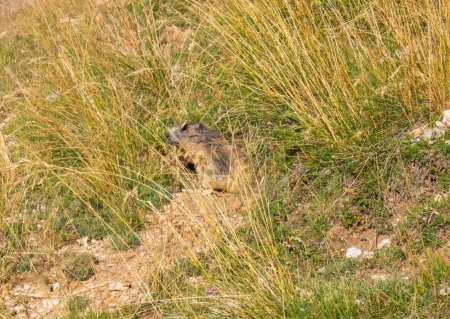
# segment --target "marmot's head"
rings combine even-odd
[[[170,144],[177,145],[187,143],[192,143],[207,144],[215,142],[222,139],[222,137],[220,133],[212,130],[201,123],[186,123],[182,124],[173,126],[166,131],[165,135]]]

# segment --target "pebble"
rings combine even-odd
[[[450,294],[450,287],[446,286],[439,290],[439,295],[444,296],[446,296]]]
[[[52,291],[59,289],[60,285],[58,282],[56,282],[51,285]]]
[[[88,240],[89,242],[89,238],[86,236],[87,237],[83,237],[75,241],[79,244],[79,245],[84,247],[88,247],[89,245]]]
[[[383,281],[387,279],[387,275],[383,274],[375,274],[371,276],[372,281],[373,280],[376,280]]]
[[[412,131],[412,133],[415,138],[412,142],[416,142],[418,137],[426,141],[430,144],[432,144],[434,139],[444,136],[447,130],[450,129],[450,110],[444,110],[442,119],[435,122],[434,128],[423,128],[425,127],[418,128]]]
[[[427,128],[429,129],[424,130],[423,134],[423,138],[427,140],[431,139],[433,135],[433,129]]]
[[[390,247],[391,245],[391,240],[389,238],[385,238],[387,239],[384,239],[378,243],[377,248],[377,249],[381,249],[386,247]]]
[[[44,299],[42,302],[42,307],[39,308],[39,312],[44,313],[48,312],[55,306],[59,304],[59,299],[53,298],[49,299]]]
[[[450,121],[450,109],[446,110],[444,110],[443,115],[444,120]]]
[[[25,306],[21,304],[19,304],[13,307],[13,311],[17,314],[23,312],[25,310]]]
[[[360,257],[363,253],[362,250],[356,247],[351,247],[346,250],[346,255],[345,253],[346,258],[356,258]]]
[[[55,92],[52,92],[50,93],[44,98],[48,101],[52,101],[56,100],[59,96],[59,94]]]
[[[440,129],[446,129],[447,125],[440,121],[436,121],[435,126]]]
[[[113,282],[109,284],[108,289],[111,291],[126,291],[129,287],[121,282]]]

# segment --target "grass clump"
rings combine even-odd
[[[66,254],[66,261],[63,270],[65,276],[69,279],[73,279],[81,281],[89,280],[88,279],[95,275],[95,267],[96,259],[90,254],[84,253],[79,254]]]
[[[263,96],[280,114],[286,109],[291,112],[292,128],[302,131],[296,145],[306,157],[327,162],[354,162],[358,164],[375,161],[391,151],[395,144],[392,137],[411,125],[429,117],[432,110],[442,110],[448,94],[448,77],[445,72],[448,44],[444,19],[445,5],[443,1],[432,5],[425,0],[414,6],[383,1],[372,3],[362,1],[306,2],[298,3],[282,1],[228,1],[218,6],[212,1],[208,7],[201,4],[194,8],[208,28],[209,41],[216,41],[221,53],[227,56],[229,63],[224,62],[222,66],[237,82],[252,89],[254,94]],[[430,31],[437,42],[431,44],[426,42]]]
[[[69,311],[68,317],[71,318],[78,318],[76,317],[79,313],[83,313],[86,310],[88,309],[90,303],[89,299],[83,296],[77,296],[79,295],[71,297],[68,301],[67,299],[66,306],[68,313]]]

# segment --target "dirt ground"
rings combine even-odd
[[[113,310],[125,305],[137,304],[151,300],[150,287],[158,277],[158,273],[166,271],[175,260],[186,259],[193,255],[206,252],[214,240],[214,228],[234,229],[243,223],[242,208],[243,203],[238,195],[209,193],[204,191],[193,191],[176,194],[170,204],[162,208],[161,213],[149,212],[149,225],[142,233],[138,234],[141,244],[136,248],[128,250],[117,250],[108,238],[100,241],[81,238],[76,243],[66,246],[55,252],[50,252],[44,257],[46,265],[40,267],[16,276],[0,287],[0,298],[16,318],[56,318],[66,315],[66,301],[74,296],[83,296],[91,301],[90,307],[97,310]],[[85,281],[69,278],[64,271],[68,253],[75,254],[88,253],[95,257],[94,276]]]

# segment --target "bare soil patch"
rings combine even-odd
[[[158,273],[168,269],[173,262],[180,258],[189,258],[190,254],[205,252],[215,237],[214,230],[221,228],[232,230],[243,224],[242,202],[239,196],[225,193],[213,193],[202,191],[175,193],[173,200],[157,214],[149,213],[150,222],[146,230],[137,235],[142,243],[137,248],[124,251],[116,249],[110,239],[98,241],[81,238],[76,243],[63,247],[47,256],[53,266],[48,268],[32,270],[14,277],[0,288],[0,298],[16,318],[54,318],[66,315],[65,304],[71,296],[83,296],[90,300],[92,308],[98,310],[113,310],[125,305],[138,304],[151,299],[150,283],[157,278]],[[77,280],[64,274],[65,266],[68,255],[89,254],[95,257],[96,262],[94,266],[95,274],[90,278],[84,281]]]

